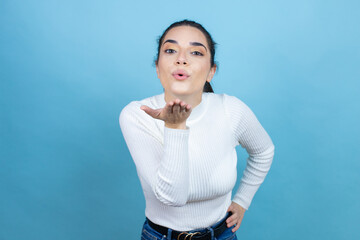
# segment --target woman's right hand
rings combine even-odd
[[[155,109],[153,109],[143,104],[140,108],[153,118],[162,120],[165,122],[165,126],[169,128],[182,129],[186,129],[186,119],[189,117],[192,110],[191,106],[183,101],[179,99],[174,99],[176,100],[168,102],[163,108]]]

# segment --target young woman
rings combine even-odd
[[[185,20],[171,24],[164,32],[159,40],[156,68],[157,74],[164,89],[163,93],[138,101],[132,101],[120,113],[120,126],[132,157],[135,163],[146,201],[145,220],[141,238],[147,240],[166,239],[170,240],[209,239],[226,240],[237,239],[235,233],[239,228],[245,212],[248,208],[255,194],[270,168],[274,153],[274,144],[253,113],[243,102],[234,96],[213,93],[210,82],[216,72],[215,55],[215,44],[210,35],[201,25],[192,21]],[[237,178],[237,157],[235,147],[240,144],[249,155],[240,185],[232,200],[231,194]]]

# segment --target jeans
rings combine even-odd
[[[173,239],[166,237],[168,236],[163,235],[152,228],[149,225],[147,220],[145,220],[143,227],[141,236],[141,240],[175,240],[177,239]],[[229,228],[228,228],[219,236],[217,238],[213,237],[212,240],[237,240],[236,233],[237,232],[233,233],[232,230],[235,226],[235,225]],[[228,217],[228,213],[224,218],[214,225],[212,227],[216,226],[222,221]],[[206,229],[201,229],[198,231],[203,231]],[[167,235],[171,235],[171,233]]]

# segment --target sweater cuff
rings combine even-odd
[[[238,204],[245,209],[248,210],[253,198],[259,187],[260,186],[254,186],[246,184],[242,182],[239,187],[232,201],[233,201]]]

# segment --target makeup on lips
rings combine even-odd
[[[175,79],[179,80],[183,80],[187,79],[190,75],[184,70],[177,70],[172,73],[172,74]]]

